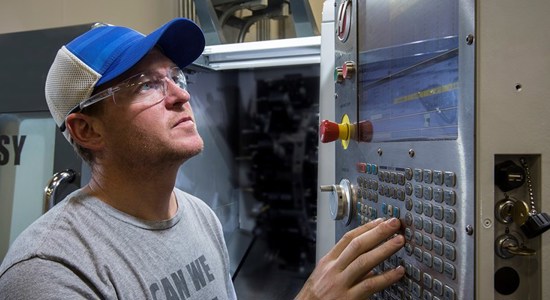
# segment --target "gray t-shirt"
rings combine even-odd
[[[172,219],[156,222],[140,220],[115,209],[96,198],[88,196],[80,190],[73,193],[27,228],[14,242],[0,267],[0,299],[193,299],[210,300],[237,299],[229,272],[229,260],[220,222],[210,208],[199,199],[175,188],[178,205],[178,212]]]

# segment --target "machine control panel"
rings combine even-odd
[[[415,1],[335,0],[335,17],[337,29],[335,35],[334,101],[330,103],[338,121],[322,121],[320,130],[322,143],[338,142],[334,159],[336,186],[331,181],[325,189],[335,194],[333,199],[336,241],[350,230],[377,218],[400,218],[405,246],[374,269],[377,274],[402,265],[407,273],[401,281],[374,295],[370,299],[422,299],[439,300],[480,299],[499,300],[548,298],[550,288],[546,283],[550,274],[548,250],[550,223],[548,204],[549,186],[542,181],[548,177],[548,128],[544,125],[550,92],[547,69],[531,67],[547,59],[544,41],[524,35],[526,31],[543,34],[549,19],[544,12],[550,8],[549,1],[534,1],[524,14],[512,20],[507,16],[525,8],[515,2],[486,2],[481,6],[475,1],[453,1],[421,0]],[[344,197],[337,191],[343,187],[352,192]]]
[[[463,139],[459,132],[466,134],[472,131],[473,115],[467,113],[468,97],[457,97],[463,86],[470,78],[460,78],[458,55],[461,47],[458,37],[458,4],[426,0],[414,2],[336,0],[338,26],[335,50],[335,111],[341,122],[323,120],[320,125],[321,143],[340,142],[343,147],[336,147],[336,177],[339,184],[322,186],[321,189],[332,193],[331,202],[332,218],[336,220],[336,239],[340,238],[345,232],[377,218],[397,218],[401,220],[405,246],[394,255],[375,268],[375,272],[381,273],[401,265],[407,273],[403,279],[370,299],[473,299],[474,271],[474,212],[473,191],[465,188],[473,183],[473,163],[464,157],[473,153],[472,141]],[[415,27],[409,26],[413,19]]]

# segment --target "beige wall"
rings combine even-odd
[[[5,33],[50,28],[97,22],[102,22],[131,27],[144,33],[148,33],[167,21],[178,16],[178,6],[179,0],[0,0],[0,33]],[[323,0],[310,0],[312,9],[319,29],[320,27]]]
[[[147,33],[178,15],[178,0],[172,0],[1,0],[0,5],[0,33],[32,30],[98,22],[103,22],[135,28],[143,33]]]

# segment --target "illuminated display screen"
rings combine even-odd
[[[359,76],[358,80],[359,116],[360,121],[371,121],[373,128],[372,142],[439,140],[457,139],[458,135],[458,106],[459,102],[458,51],[457,25],[452,15],[457,13],[453,4],[432,1],[430,7],[425,5],[431,1],[373,1],[366,1],[365,19],[359,21]],[[431,10],[431,14],[426,14],[426,10]],[[371,29],[380,27],[380,31]]]

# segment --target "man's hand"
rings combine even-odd
[[[396,282],[404,275],[405,269],[401,266],[378,275],[374,275],[371,270],[400,249],[404,244],[404,237],[399,234],[388,240],[386,240],[399,231],[401,225],[399,219],[393,218],[386,221],[379,219],[370,222],[346,233],[342,238],[320,261],[297,296],[296,300],[320,299],[324,300],[339,299],[368,299],[372,294],[385,288]]]

